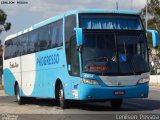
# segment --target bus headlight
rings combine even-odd
[[[138,79],[138,84],[149,82],[150,79],[148,78],[143,78],[139,80]]]
[[[94,85],[98,85],[99,83],[95,80],[88,79],[82,78],[81,81],[81,83],[89,84]]]

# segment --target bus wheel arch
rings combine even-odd
[[[61,84],[62,84],[61,80],[59,78],[56,80],[55,87],[55,99],[58,100],[59,96],[58,97],[58,92],[60,85]]]
[[[67,107],[67,101],[65,99],[64,87],[60,79],[58,79],[56,80],[55,89],[55,98],[58,102],[61,108],[64,109]]]
[[[18,84],[17,80],[14,85],[14,95],[16,95],[16,88]]]
[[[20,105],[24,103],[24,99],[20,94],[19,85],[17,81],[16,80],[14,88],[15,90],[15,94],[17,103]]]

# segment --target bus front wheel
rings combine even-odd
[[[15,92],[16,100],[19,105],[23,104],[23,97],[20,96],[19,87],[20,86],[16,85]]]
[[[123,102],[123,99],[112,99],[110,102],[112,107],[115,108],[120,108]]]
[[[59,93],[58,91],[59,95],[59,99],[60,107],[63,109],[67,108],[67,101],[65,100],[64,91],[62,84],[60,84],[59,89]]]

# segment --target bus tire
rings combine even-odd
[[[20,86],[16,85],[15,90],[15,94],[17,103],[20,105],[22,105],[24,101],[24,98],[20,96],[19,87]]]
[[[59,102],[61,109],[63,109],[67,108],[67,101],[65,100],[64,91],[62,84],[60,84],[58,93],[59,95]]]
[[[120,108],[123,102],[123,99],[112,99],[110,102],[112,107],[115,108]]]

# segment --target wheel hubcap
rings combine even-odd
[[[18,90],[17,91],[17,95],[16,93],[17,101],[21,100],[20,99],[20,96]]]
[[[17,95],[17,99],[19,102],[20,99],[19,92]]]
[[[63,91],[64,90],[60,89],[59,96],[60,100],[64,99],[63,98]]]

